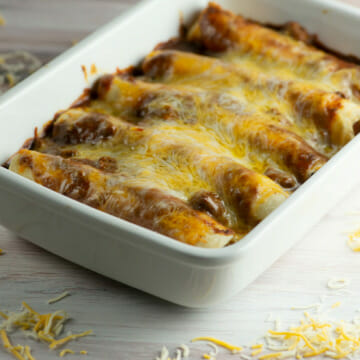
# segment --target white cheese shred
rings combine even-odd
[[[176,355],[174,359],[175,360],[181,360],[182,359],[181,352],[179,349],[176,349]]]
[[[319,303],[315,303],[313,304],[302,306],[293,306],[292,305],[291,310],[306,310],[314,308],[316,309],[320,307],[322,305]]]
[[[182,350],[183,357],[185,358],[189,357],[190,353],[190,350],[188,346],[184,344],[183,344],[178,347],[181,351]]]
[[[47,302],[48,304],[52,304],[57,302],[63,299],[68,296],[70,296],[70,293],[68,291],[64,291],[63,293],[56,297],[48,300]]]
[[[156,357],[156,360],[168,360],[169,358],[169,352],[166,346],[163,346],[161,350],[160,355],[159,357]]]
[[[346,278],[332,277],[334,278],[329,279],[327,283],[327,287],[330,289],[335,290],[343,289],[347,287],[350,283],[351,282],[350,279]]]
[[[52,313],[41,314],[31,308],[27,303],[23,302],[22,305],[23,309],[19,312],[0,312],[0,314],[4,319],[0,324],[0,334],[3,345],[4,348],[14,356],[17,360],[35,360],[31,353],[30,347],[20,345],[12,346],[8,337],[8,333],[13,331],[20,330],[24,333],[25,337],[46,343],[51,350],[58,349],[71,341],[92,334],[91,330],[86,331],[78,334],[71,334],[68,336],[62,338],[58,338],[62,333],[64,324],[69,318],[66,312],[62,310],[59,310]],[[73,350],[66,349],[59,352],[60,357],[64,356]]]
[[[213,350],[209,352],[209,355],[212,357],[216,357],[218,353],[218,351],[219,351],[217,346],[213,343],[208,342],[207,345],[211,347],[212,349]]]

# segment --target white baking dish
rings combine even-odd
[[[0,167],[0,222],[19,235],[48,250],[80,265],[147,292],[176,303],[192,307],[207,306],[230,297],[252,281],[298,240],[339,200],[357,183],[360,176],[360,138],[357,137],[334,157],[281,206],[238,243],[223,249],[205,249],[192,247],[101,212],[51,191]],[[153,0],[143,2],[71,49],[3,96],[0,102],[0,161],[4,161],[21,146],[25,139],[32,136],[34,126],[41,127],[59,109],[68,107],[87,85],[80,68],[81,64],[88,67],[94,62],[101,71],[114,71],[116,66],[123,67],[136,63],[159,42],[177,34],[180,10],[187,19],[207,3],[203,0]],[[344,52],[360,55],[360,10],[333,1],[311,0],[226,0],[218,2],[225,7],[258,20],[279,23],[291,20],[298,21],[311,31],[317,33],[325,44]]]

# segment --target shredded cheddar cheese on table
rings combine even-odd
[[[332,308],[336,308],[340,306],[341,304],[341,302],[337,301],[339,302],[335,302],[331,307]]]
[[[316,309],[320,307],[322,305],[319,303],[315,303],[313,304],[302,306],[293,306],[292,305],[291,310],[305,310],[314,308]]]
[[[189,357],[190,351],[189,347],[187,345],[183,344],[179,346],[179,349],[182,351],[183,355],[184,358]]]
[[[333,289],[335,290],[342,289],[346,287],[350,284],[350,280],[351,279],[334,277],[328,280],[327,286],[329,289]]]
[[[50,349],[56,349],[60,347],[68,342],[72,340],[92,334],[92,330],[89,330],[79,334],[70,335],[64,338],[57,340],[52,341],[52,342],[49,346]]]
[[[28,360],[37,360],[32,356],[31,352],[31,348],[29,346],[25,346],[25,354]]]
[[[168,360],[169,356],[169,352],[167,348],[164,346],[163,346],[160,353],[160,357],[156,357],[156,360]]]
[[[41,314],[26,303],[22,302],[23,311],[5,313],[0,311],[0,316],[4,319],[0,324],[0,336],[4,348],[18,360],[37,360],[32,356],[30,347],[21,345],[13,346],[9,340],[8,333],[18,330],[22,330],[26,337],[32,338],[35,340],[39,340],[48,344],[49,350],[58,349],[70,341],[92,334],[92,329],[78,334],[72,334],[62,338],[58,338],[61,334],[63,330],[64,324],[69,318],[66,312],[61,310],[46,314]],[[60,358],[70,353],[74,353],[71,349],[64,349],[59,354]],[[81,354],[87,353],[84,349]]]
[[[209,342],[206,344],[212,348],[212,350],[207,353],[203,354],[203,358],[205,359],[212,360],[216,360],[216,357],[218,353],[218,347],[213,343]]]
[[[75,352],[73,350],[69,349],[63,349],[59,354],[60,357],[63,357],[67,355],[65,354],[75,354]]]
[[[259,359],[259,360],[268,359],[279,358],[282,354],[282,352],[278,352],[276,353],[272,353],[260,356]]]
[[[48,304],[52,304],[61,300],[70,295],[71,294],[67,291],[64,292],[58,296],[54,298],[48,300],[47,302]]]
[[[3,344],[4,348],[17,359],[20,360],[26,360],[18,350],[19,350],[19,347],[15,347],[11,344],[7,334],[5,330],[0,330],[0,334]]]
[[[246,355],[247,354],[240,354],[240,358],[244,359],[245,360],[251,360],[251,357]]]
[[[0,26],[5,26],[6,24],[6,20],[2,14],[0,14]]]
[[[334,308],[340,305],[340,301],[333,304],[326,304],[327,310],[319,313],[317,307],[311,306],[307,308],[315,308],[314,315],[304,312],[297,325],[293,325],[286,328],[279,325],[269,329],[263,337],[266,343],[256,343],[246,347],[238,356],[245,360],[267,360],[298,359],[313,358],[319,355],[335,359],[356,359],[360,354],[360,316],[355,316],[352,321],[338,320],[330,317],[329,313]],[[199,341],[205,341],[209,342],[215,351],[210,351],[202,355],[202,358],[208,360],[216,360],[218,355],[216,344],[235,353],[241,351],[242,347],[233,345],[213,337],[199,337],[191,340],[192,342]],[[156,360],[169,360],[168,351],[166,356],[158,358]]]
[[[354,232],[348,235],[348,244],[351,249],[356,252],[360,252],[360,229],[359,229]]]
[[[192,342],[201,341],[208,341],[214,343],[227,349],[235,353],[239,352],[243,350],[243,348],[239,346],[235,346],[228,343],[224,341],[217,339],[213,337],[198,337],[191,340]]]
[[[262,348],[258,348],[258,349],[251,352],[251,355],[254,356],[255,356],[261,353],[263,350]]]
[[[267,354],[259,357],[260,360],[271,358],[281,358],[285,352],[292,351],[295,358],[302,358],[313,357],[321,354],[336,359],[341,359],[358,352],[360,348],[360,326],[352,322],[329,320],[319,317],[315,318],[310,316],[306,311],[303,318],[300,322],[300,326],[293,326],[285,331],[277,331],[269,330],[265,338],[268,344],[267,349],[278,349],[285,350],[280,352]]]
[[[8,319],[8,317],[4,312],[0,311],[0,316],[4,318],[4,319]]]

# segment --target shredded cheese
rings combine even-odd
[[[5,330],[0,330],[1,340],[2,338],[3,346],[7,349],[8,349],[12,346],[8,338]]]
[[[6,20],[2,14],[0,14],[0,26],[5,26],[6,24]]]
[[[348,235],[348,245],[352,250],[356,252],[360,252],[360,229],[359,229],[354,232]]]
[[[8,317],[4,312],[0,311],[0,316],[4,318],[4,319],[8,319]]]
[[[280,319],[275,319],[274,324],[275,329],[277,330],[281,327],[281,323]]]
[[[170,357],[169,355],[169,351],[166,346],[163,346],[160,352],[160,356],[156,357],[155,360],[182,360],[182,354],[184,358],[189,356],[190,352],[190,350],[188,346],[184,344],[183,344],[179,346],[178,347],[175,352],[175,358]],[[209,357],[209,359],[214,359],[211,357]]]
[[[59,354],[60,357],[63,357],[67,354],[75,354],[75,352],[73,350],[69,349],[63,349]]]
[[[72,340],[92,334],[92,330],[90,330],[83,332],[84,333],[70,335],[64,338],[57,340],[53,340],[52,342],[49,346],[50,349],[56,349],[62,346]]]
[[[71,294],[67,291],[64,291],[63,293],[56,297],[48,300],[47,302],[48,304],[52,304],[61,300],[70,295]]]
[[[22,306],[26,309],[32,314],[37,315],[35,316],[40,316],[40,314],[33,310],[28,304],[23,301],[22,304]]]
[[[319,303],[315,303],[313,304],[302,306],[293,306],[292,305],[291,310],[305,310],[313,308],[318,308],[322,305]]]
[[[261,353],[263,350],[264,349],[260,348],[251,352],[251,356],[255,356]]]
[[[247,354],[240,354],[240,358],[244,359],[245,360],[251,360],[251,357],[246,355]]]
[[[23,331],[26,336],[47,343],[50,349],[56,349],[75,339],[92,334],[92,330],[89,330],[79,334],[71,334],[63,338],[58,339],[58,337],[62,332],[64,324],[68,319],[66,312],[59,310],[52,313],[45,314],[41,314],[33,309],[32,307],[25,302],[22,302],[22,311],[18,312],[11,312],[7,314],[0,311],[0,316],[4,319],[0,324],[0,336],[4,348],[18,360],[35,360],[31,353],[31,347],[19,345],[15,346],[12,345],[8,337],[7,332],[14,331],[19,329]],[[60,357],[71,352],[68,348],[60,352]]]
[[[160,353],[160,357],[156,357],[156,360],[168,360],[169,358],[169,353],[168,349],[164,346],[163,346]]]
[[[340,306],[341,305],[341,301],[340,303],[339,301],[335,303],[330,307],[332,308],[336,308]]]
[[[212,349],[213,350],[208,353],[212,356],[216,356],[218,353],[218,347],[214,344],[209,342],[206,344],[212,348]]]
[[[1,329],[3,330],[0,330],[0,334],[3,344],[4,348],[17,359],[20,360],[26,360],[18,351],[19,348],[17,347],[12,346],[12,345],[5,330]]]
[[[181,350],[177,349],[176,350],[176,355],[175,360],[181,360]]]
[[[235,346],[228,343],[224,341],[211,337],[198,337],[191,340],[192,342],[199,341],[208,341],[214,343],[227,349],[235,353],[239,352],[243,350],[243,348],[239,346]]]
[[[272,353],[260,356],[259,359],[260,360],[275,358],[280,358],[278,357],[282,356],[282,352],[278,352],[276,353]]]
[[[267,354],[259,357],[259,360],[275,357],[281,359],[288,357],[305,358],[323,355],[337,359],[342,359],[351,355],[358,354],[360,349],[360,324],[355,321],[353,323],[344,321],[327,320],[320,317],[315,318],[310,316],[307,312],[304,312],[304,319],[301,320],[299,326],[293,326],[285,331],[277,331],[269,330],[265,337],[268,349],[281,349],[281,352]],[[274,341],[278,346],[274,346]],[[338,306],[339,302],[334,304]]]
[[[27,360],[34,360],[36,359],[32,356],[31,352],[31,348],[29,346],[25,346],[25,350],[24,351],[25,355],[27,358]]]
[[[335,277],[328,280],[327,287],[331,289],[336,289],[334,290],[342,289],[346,287],[350,284],[350,279],[344,278],[339,278]]]
[[[253,356],[253,357],[258,355],[263,351],[264,345],[265,344],[260,343],[259,344],[255,344],[250,346],[250,348],[254,350],[254,351],[251,352],[251,356]]]
[[[179,349],[182,350],[183,356],[184,358],[189,357],[190,353],[190,350],[188,346],[184,344],[183,344],[179,346]]]

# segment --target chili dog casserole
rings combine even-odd
[[[290,196],[304,182],[318,170],[340,149],[356,135],[360,128],[360,67],[317,47],[316,39],[294,22],[281,27],[265,26],[225,10],[211,2],[188,29],[183,29],[180,37],[158,45],[154,51],[147,55],[140,65],[100,77],[69,109],[60,112],[22,149],[12,156],[6,165],[13,171],[57,192],[100,210],[191,245],[213,248],[223,247],[239,240]]]

